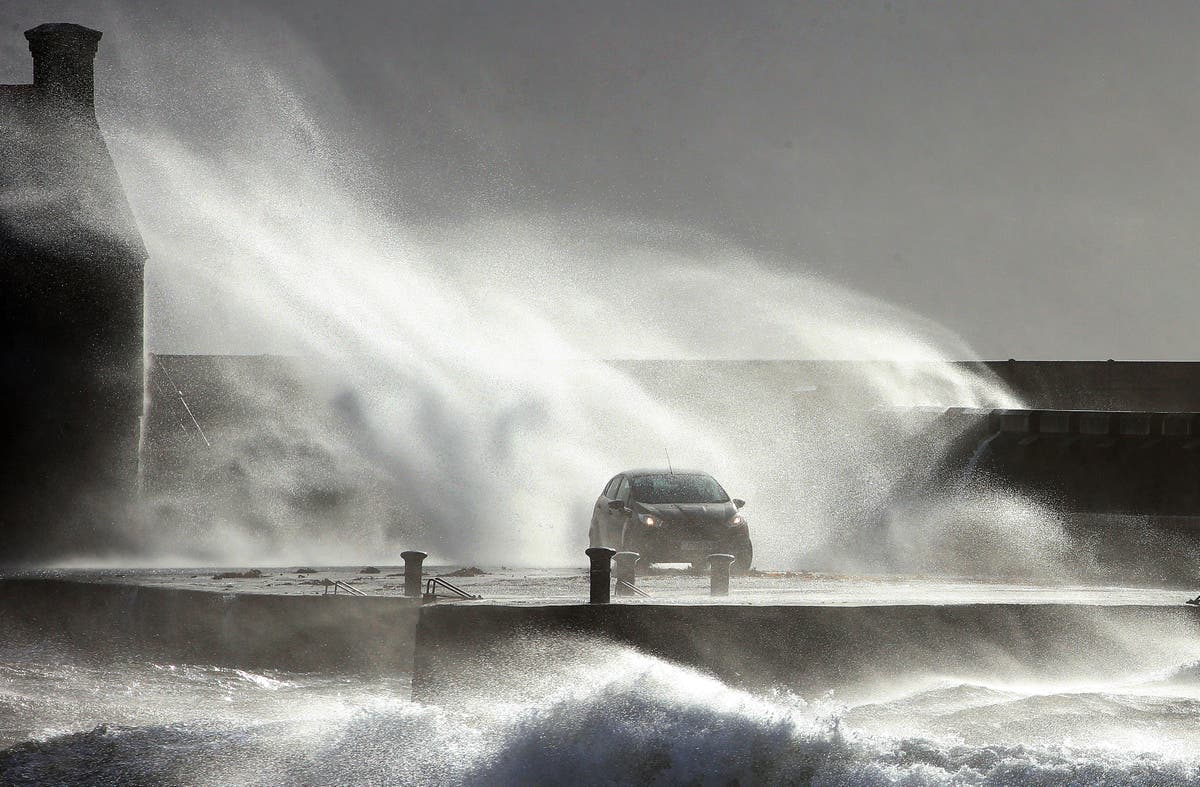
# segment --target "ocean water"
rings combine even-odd
[[[0,783],[7,784],[833,784],[1200,784],[1200,660],[1100,681],[997,683],[948,675],[911,676],[875,696],[800,696],[784,691],[753,692],[731,687],[701,672],[621,647],[558,669],[524,696],[440,705],[410,701],[408,676],[311,675],[135,661],[100,666],[43,645],[0,648]]]

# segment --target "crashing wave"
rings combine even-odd
[[[299,696],[295,718],[261,723],[202,722],[124,727],[109,726],[12,747],[0,753],[0,782],[15,784],[216,783],[263,784],[318,783],[561,784],[1011,784],[1181,784],[1200,780],[1200,762],[1139,749],[1068,745],[1037,734],[1017,744],[968,742],[959,737],[870,733],[854,726],[855,713],[825,701],[812,703],[785,694],[765,696],[737,690],[703,674],[629,651],[611,652],[610,669],[590,671],[516,701],[438,706],[396,700],[338,717],[307,713]],[[1047,695],[1015,701],[1006,693],[963,686],[960,723],[998,706],[1040,703],[1045,713],[1111,713],[1119,723],[1127,710],[1124,698],[1110,701],[1103,695]],[[939,713],[951,711],[955,686],[932,689]],[[976,716],[976,727],[1001,721]],[[909,711],[915,707],[911,698],[902,701]]]

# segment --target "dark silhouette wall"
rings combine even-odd
[[[1014,390],[1031,408],[1061,410],[1099,410],[1165,412],[1200,412],[1200,363],[1192,361],[1024,361],[1011,359],[1007,361],[991,361],[978,364]]]
[[[1003,410],[987,411],[950,409],[939,420],[942,434],[957,434],[938,470],[910,494],[928,494],[930,483],[946,489],[965,489],[977,484],[1000,485],[1040,499],[1065,512],[1180,517],[1187,517],[1189,528],[1200,515],[1200,413],[1084,410]]]
[[[143,400],[143,274],[146,255],[95,116],[93,101],[93,61],[101,34],[74,24],[45,24],[26,32],[33,59],[33,84],[0,86],[0,377],[0,404],[3,408],[0,460],[0,564],[87,552],[109,543],[113,520],[128,515],[136,489],[139,431]]]

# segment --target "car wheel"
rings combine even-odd
[[[734,550],[735,559],[731,565],[731,573],[736,574],[746,574],[750,569],[753,557],[753,545],[748,539],[743,545]]]

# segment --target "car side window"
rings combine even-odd
[[[608,482],[602,494],[609,499],[613,499],[614,500],[621,476],[616,476]]]
[[[624,502],[628,502],[630,493],[630,484],[627,478],[622,478],[615,498]]]

